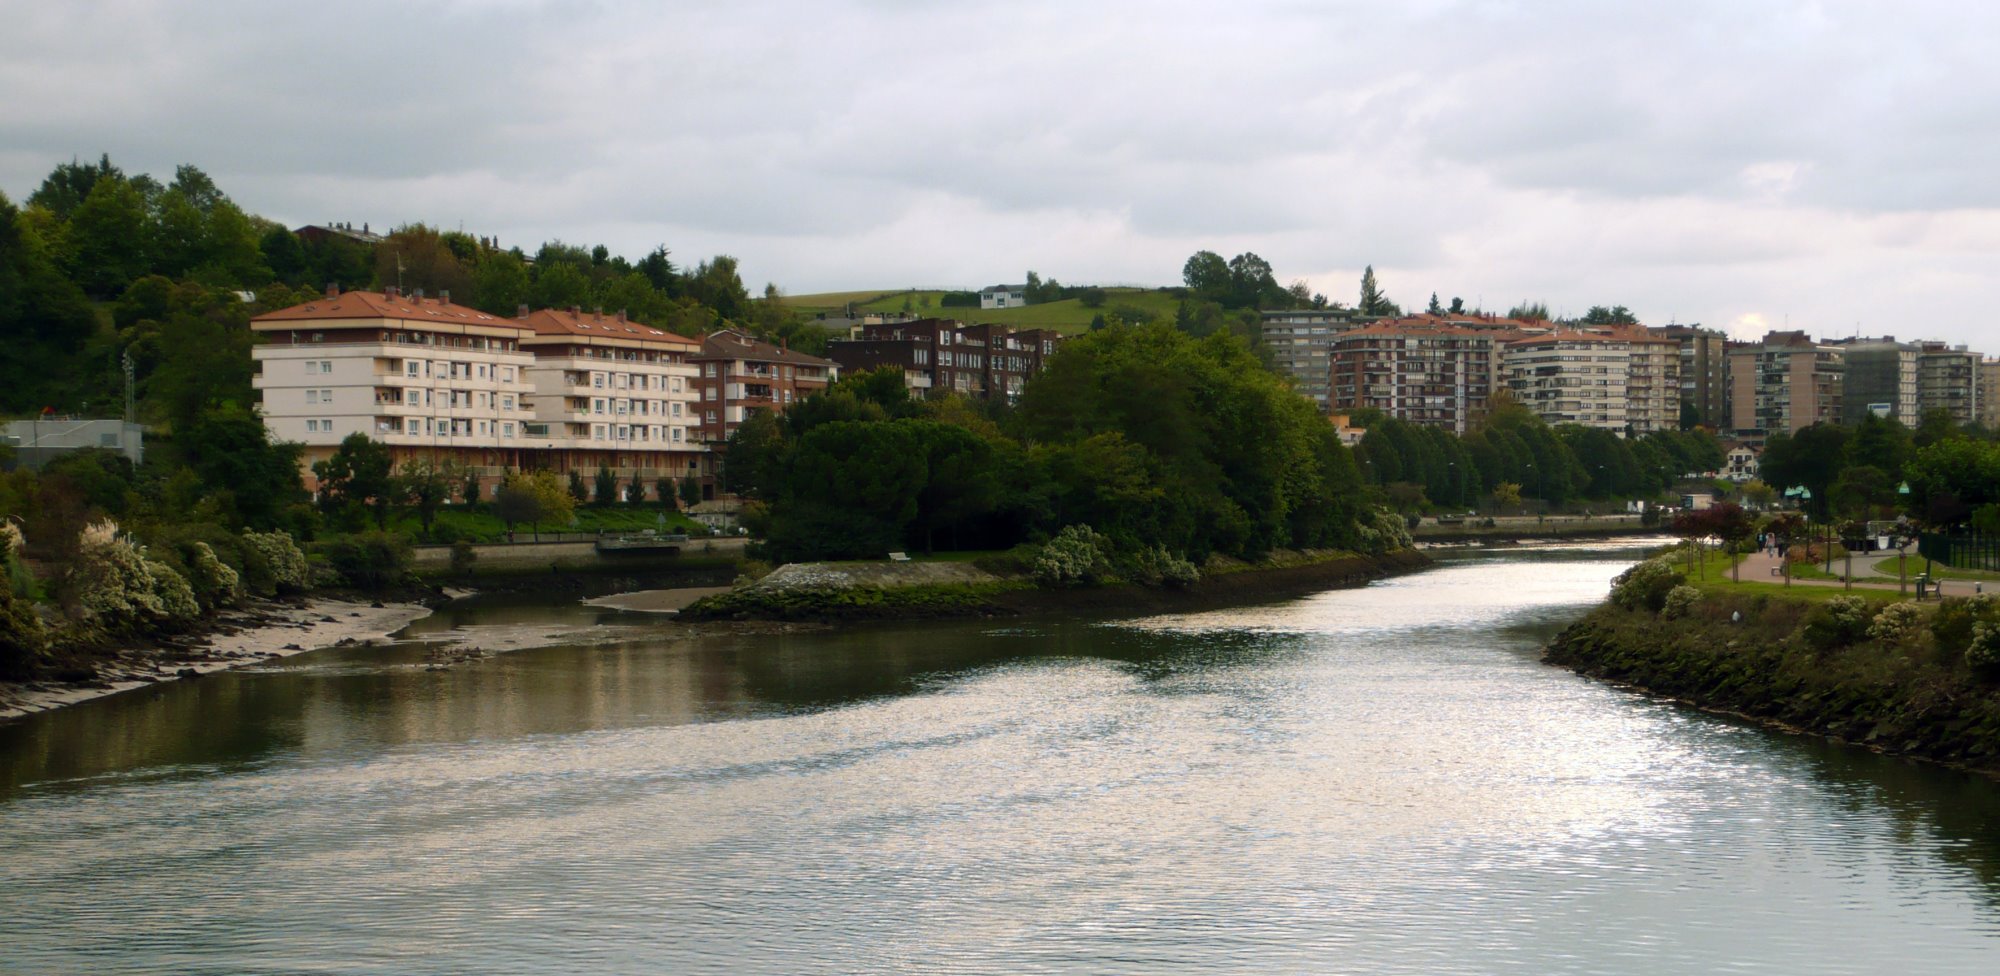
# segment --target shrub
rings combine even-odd
[[[1379,554],[1387,551],[1408,548],[1413,544],[1408,527],[1402,517],[1385,511],[1377,510],[1371,516],[1358,521],[1357,533],[1362,549],[1371,554]]]
[[[1877,613],[1869,625],[1867,632],[1869,638],[1891,644],[1901,643],[1918,632],[1922,617],[1922,610],[1914,602],[1902,601],[1887,606]]]
[[[1108,547],[1106,540],[1089,526],[1080,524],[1066,527],[1044,546],[1035,559],[1034,572],[1037,581],[1045,586],[1094,585],[1101,582],[1108,568],[1105,551]]]
[[[1816,607],[1806,615],[1803,634],[1809,645],[1819,649],[1841,647],[1854,643],[1866,635],[1871,625],[1871,616],[1867,602],[1862,597],[1842,596],[1830,599]]]
[[[450,551],[450,568],[453,573],[460,575],[466,575],[470,573],[476,561],[477,554],[470,542],[462,539],[453,542]]]
[[[186,582],[203,608],[210,610],[235,604],[241,596],[240,575],[220,559],[213,548],[207,542],[195,541],[189,544],[185,562],[189,571]]]
[[[1682,584],[1674,587],[1667,593],[1662,606],[1662,616],[1667,619],[1679,619],[1688,616],[1700,601],[1702,597],[1701,591],[1693,586]]]
[[[1668,594],[1682,583],[1683,578],[1668,561],[1660,559],[1649,559],[1635,565],[1613,579],[1610,599],[1614,604],[1629,610],[1641,610],[1652,613],[1659,613],[1664,609]]]
[[[23,586],[0,579],[0,680],[19,680],[31,676],[37,661],[46,646],[46,635]],[[12,569],[19,567],[16,556],[25,546],[18,528],[0,520],[0,564]]]
[[[1121,568],[1134,580],[1148,586],[1166,586],[1174,588],[1186,588],[1199,581],[1200,573],[1191,561],[1173,554],[1158,545],[1140,549]]]
[[[2000,601],[1988,593],[1968,598],[1949,598],[1942,601],[1932,617],[1931,630],[1940,651],[1950,655],[1966,651],[1973,639],[1975,626],[1982,622],[2000,622]]]
[[[346,585],[362,590],[379,591],[402,583],[407,575],[411,559],[410,543],[403,535],[385,532],[369,532],[333,538],[316,544],[315,549]]]
[[[135,545],[120,535],[116,523],[105,521],[88,525],[79,533],[77,553],[64,583],[84,621],[111,633],[125,633],[166,616],[150,569]]]
[[[291,535],[281,531],[261,532],[247,531],[243,533],[246,553],[255,552],[262,562],[270,584],[270,594],[303,592],[310,588],[310,578],[305,555]]]
[[[153,595],[160,609],[155,620],[156,624],[177,627],[190,623],[201,616],[202,607],[189,581],[169,565],[155,560],[144,560],[144,565],[149,575]]]
[[[2000,670],[2000,623],[1978,621],[1973,624],[1970,641],[1965,652],[1966,663],[1973,669],[1990,672]]]

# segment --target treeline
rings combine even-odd
[[[1760,461],[1760,477],[1778,489],[1803,488],[1802,504],[1816,519],[1866,521],[1906,517],[1925,527],[1947,529],[1969,526],[2000,535],[2000,445],[1995,432],[1976,425],[1961,426],[1943,409],[1927,413],[1914,430],[1893,419],[1867,416],[1855,425],[1820,424],[1770,436]]]
[[[775,559],[863,558],[897,550],[1006,548],[1051,537],[1067,526],[1088,525],[1120,552],[1156,551],[1199,564],[1213,553],[1254,559],[1276,548],[1330,547],[1379,551],[1403,542],[1396,521],[1376,519],[1352,457],[1313,406],[1260,366],[1242,340],[1222,333],[1198,339],[1158,323],[1102,329],[1071,341],[1026,386],[1017,406],[977,405],[959,398],[913,402],[894,369],[851,375],[779,416],[755,414],[730,437],[724,461],[726,487],[754,500],[747,516]]]
[[[1488,497],[1503,508],[1534,497],[1557,507],[1578,499],[1655,499],[1680,480],[1719,470],[1726,459],[1720,442],[1706,430],[1653,432],[1639,438],[1624,438],[1609,430],[1567,424],[1552,427],[1504,392],[1494,397],[1485,416],[1463,438],[1444,428],[1408,423],[1371,408],[1355,412],[1350,422],[1367,430],[1354,452],[1367,482],[1380,488],[1390,506],[1405,512],[1478,507]]]
[[[52,408],[58,412],[113,412],[122,396],[123,358],[132,353],[149,421],[167,422],[165,411],[152,411],[149,385],[166,352],[211,335],[188,336],[188,317],[202,318],[221,331],[230,357],[248,347],[248,316],[298,302],[334,283],[346,289],[393,286],[439,294],[498,315],[512,316],[520,305],[622,310],[638,321],[694,337],[731,325],[808,352],[823,350],[827,334],[786,307],[773,286],[754,299],[742,284],[735,259],[724,254],[683,268],[661,246],[634,262],[604,248],[548,241],[531,254],[489,238],[413,224],[388,231],[380,243],[366,243],[342,232],[303,236],[236,205],[200,168],[184,165],[165,184],[147,174],[128,175],[108,159],[59,164],[20,207],[0,193],[0,339],[9,351],[0,361],[0,415]],[[232,386],[225,399],[242,402],[246,386]],[[247,378],[249,360],[233,372]]]

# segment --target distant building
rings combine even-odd
[[[1980,423],[1989,430],[2000,430],[2000,359],[1984,359],[1980,365],[1980,382],[1979,403]]]
[[[1843,379],[1845,366],[1840,347],[1816,342],[1802,331],[1772,332],[1756,343],[1732,344],[1729,354],[1732,391],[1732,426],[1739,436],[1754,438],[1781,431],[1790,433],[1816,423],[1839,423],[1844,416]]]
[[[135,466],[143,462],[143,426],[116,419],[92,419],[63,416],[44,416],[0,424],[0,443],[14,448],[14,464],[30,470],[39,470],[45,463],[60,455],[86,449],[114,450],[129,459]]]
[[[700,368],[696,384],[700,394],[699,436],[703,442],[719,446],[753,410],[781,412],[810,394],[824,390],[838,375],[838,365],[829,360],[793,351],[735,330],[722,330],[704,338],[701,350],[689,359]]]
[[[1979,380],[1982,360],[1980,354],[1969,351],[1965,345],[1951,346],[1941,342],[1923,342],[1918,349],[1918,399],[1919,417],[1934,410],[1942,410],[1949,413],[1954,423],[1964,425],[1976,423],[1980,419]]]
[[[1679,344],[1675,339],[1654,335],[1638,326],[1612,326],[1559,330],[1508,342],[1504,362],[1508,385],[1518,400],[1550,424],[1570,423],[1637,435],[1676,428],[1680,403]]]
[[[1381,321],[1332,336],[1329,371],[1330,403],[1333,414],[1344,416],[1356,410],[1372,408],[1406,422],[1440,427],[1462,435],[1469,431],[1476,417],[1484,413],[1494,390],[1502,386],[1502,360],[1507,341],[1519,333],[1443,325],[1425,321]]]
[[[308,225],[297,228],[293,233],[304,241],[315,244],[322,243],[330,239],[339,239],[353,243],[370,246],[382,243],[386,238],[382,235],[372,233],[365,222],[360,230],[353,229],[350,224],[338,223],[326,225]]]
[[[637,481],[649,495],[655,493],[658,480],[700,473],[698,460],[706,450],[697,437],[697,366],[690,360],[702,350],[701,342],[628,320],[624,313],[585,312],[577,307],[529,312],[523,307],[517,320],[534,331],[519,341],[535,358],[525,371],[531,387],[533,418],[521,424],[524,439],[541,439],[565,452],[557,468],[591,471],[607,467],[620,482]]]
[[[1695,423],[1716,430],[1725,429],[1730,422],[1727,338],[1724,333],[1694,325],[1673,324],[1648,329],[1657,336],[1673,339],[1678,347],[1679,409],[1690,414]]]
[[[1750,444],[1738,442],[1727,445],[1724,465],[1721,475],[1724,479],[1740,484],[1758,478],[1760,450]]]
[[[1026,285],[995,285],[981,290],[979,294],[981,310],[1003,309],[1024,306],[1029,304]]]
[[[967,325],[950,320],[928,319],[915,321],[872,324],[855,327],[849,339],[830,342],[827,354],[845,373],[892,367],[901,369],[907,390],[917,398],[953,393],[978,399],[1002,397],[1010,401],[1019,396],[1028,378],[1041,370],[1044,360],[1054,352],[1062,336],[1051,330],[1015,330],[995,324]]]
[[[1346,309],[1299,309],[1262,312],[1261,343],[1270,354],[1272,369],[1292,379],[1295,389],[1314,400],[1322,412],[1335,408],[1330,393],[1331,348],[1334,337],[1367,321],[1354,311]]]
[[[1844,360],[1842,422],[1852,424],[1871,414],[1914,427],[1919,417],[1919,348],[1916,344],[1897,342],[1894,337],[1837,339],[1829,344],[1838,346]]]

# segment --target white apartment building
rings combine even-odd
[[[701,342],[627,320],[624,314],[586,313],[575,308],[522,312],[520,320],[535,333],[521,342],[535,357],[528,373],[532,387],[533,420],[527,433],[565,454],[557,468],[610,469],[622,481],[636,479],[649,486],[660,477],[681,477],[698,472],[698,455],[706,451],[698,437],[696,366],[688,361],[701,350]]]
[[[527,371],[535,357],[520,344],[531,332],[515,321],[436,298],[401,295],[393,288],[381,293],[329,291],[323,298],[256,317],[250,327],[265,340],[252,351],[263,418],[274,439],[302,444],[308,485],[311,463],[330,457],[344,438],[358,431],[388,446],[398,463],[414,456],[448,457],[496,479],[504,468],[521,465],[525,422],[529,420]]]
[[[706,448],[695,434],[696,368],[686,360],[700,350],[700,343],[612,315],[543,311],[512,319],[390,288],[383,292],[329,292],[320,299],[255,317],[250,327],[265,339],[252,351],[263,418],[274,439],[302,444],[306,482],[312,488],[311,464],[331,456],[345,437],[360,432],[389,447],[396,464],[417,457],[452,461],[475,472],[488,490],[510,470],[545,469],[590,473],[608,467],[621,482],[639,481],[652,496],[657,479],[695,474]]]
[[[1322,411],[1336,409],[1330,383],[1333,343],[1339,335],[1360,325],[1357,312],[1345,309],[1294,309],[1262,312],[1261,341],[1270,352],[1273,369],[1291,378],[1297,392],[1312,398]]]
[[[1598,334],[1566,331],[1516,340],[1508,344],[1503,363],[1509,387],[1520,402],[1552,425],[1571,423],[1623,432],[1628,422],[1627,387],[1631,356],[1629,344]]]

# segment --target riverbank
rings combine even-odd
[[[1128,611],[1201,608],[1222,603],[1281,599],[1320,589],[1353,585],[1430,566],[1430,558],[1412,548],[1373,556],[1341,551],[1277,551],[1259,563],[1213,558],[1197,582],[1181,589],[1121,584],[1093,587],[1043,588],[1024,575],[991,572],[969,563],[813,563],[788,565],[755,582],[690,603],[679,615],[683,620],[785,620],[840,621],[1009,615],[1060,610]]]
[[[136,689],[332,646],[383,639],[431,612],[429,608],[413,603],[375,604],[332,599],[311,599],[295,604],[263,602],[217,617],[209,634],[116,650],[96,659],[94,676],[74,681],[43,680],[0,683],[0,722]]]
[[[1426,518],[1410,531],[1417,542],[1469,542],[1494,543],[1652,535],[1664,531],[1659,525],[1647,526],[1638,515],[1621,514],[1601,516],[1520,516],[1474,517],[1448,522]]]
[[[1938,604],[1927,605],[1902,633],[1868,636],[1865,629],[1881,610],[1882,602],[1866,606],[1844,620],[1828,599],[1795,599],[1767,591],[1737,594],[1712,585],[1684,616],[1668,620],[1649,610],[1605,605],[1565,629],[1546,647],[1545,661],[1583,674],[1714,712],[1740,717],[1777,729],[1810,733],[1880,751],[2000,776],[2000,683],[1967,664],[1958,629],[1970,631],[1955,601],[1942,612],[1956,615],[1940,623]]]

